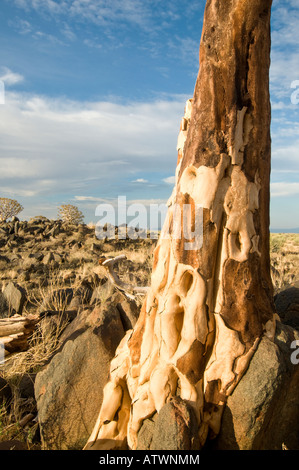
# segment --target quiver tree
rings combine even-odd
[[[23,209],[22,205],[18,203],[18,201],[8,198],[0,198],[0,222],[4,222],[8,219],[15,216],[20,213]]]
[[[151,285],[135,328],[127,333],[121,342],[111,363],[109,380],[104,389],[104,398],[98,419],[85,449],[112,449],[127,445],[132,449],[137,449],[138,432],[144,420],[159,412],[163,406],[175,396],[179,396],[193,408],[198,424],[199,447],[203,446],[208,436],[212,437],[219,432],[222,412],[228,397],[246,370],[262,335],[274,337],[275,325],[269,255],[270,112],[269,87],[270,39],[270,20],[271,0],[207,0],[200,50],[200,68],[193,99],[187,103],[178,143],[178,161],[175,186],[169,205],[165,226],[169,232],[168,238],[161,234],[154,255]],[[196,225],[197,207],[202,207],[202,242],[190,249],[190,240],[183,230],[182,216],[185,206],[190,207],[192,233]],[[181,227],[180,237],[177,236],[177,227]]]
[[[66,223],[78,225],[78,224],[83,223],[84,217],[83,213],[77,208],[79,207],[69,204],[65,204],[67,205],[61,205],[58,209],[58,218],[62,220],[62,221]]]

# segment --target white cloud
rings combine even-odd
[[[166,183],[170,185],[174,185],[175,183],[175,176],[172,176],[165,178],[162,180]]]
[[[69,25],[66,23],[65,22],[63,29],[62,28],[61,32],[68,40],[72,41],[76,39],[76,35]]]
[[[185,97],[173,100],[157,100],[151,103],[135,103],[125,104],[109,102],[78,102],[17,93],[7,93],[5,106],[0,106],[0,150],[1,160],[0,185],[1,191],[13,191],[17,187],[20,192],[33,191],[35,195],[66,193],[84,197],[89,188],[93,188],[92,192],[97,197],[117,196],[128,191],[138,191],[141,184],[129,185],[133,175],[155,171],[164,173],[172,167],[174,172],[176,163],[176,146],[179,124],[185,105]],[[144,177],[134,180],[144,185],[148,180]]]
[[[107,202],[107,200],[105,199],[92,196],[76,196],[75,195],[74,200],[82,202],[91,202],[89,201],[96,202]]]
[[[290,46],[298,46],[298,28],[299,14],[298,1],[296,0],[292,1],[288,0],[274,0],[273,4],[272,13],[272,47],[277,48],[285,47],[286,44]]]
[[[275,183],[271,183],[271,197],[282,197],[298,195],[299,197],[299,182],[273,182]]]
[[[150,11],[142,0],[109,0],[109,3],[105,0],[63,0],[59,1],[49,0],[14,0],[17,6],[26,10],[33,9],[38,12],[43,13],[49,13],[56,16],[64,14],[80,20],[87,20],[97,24],[108,25],[114,22],[126,21],[144,27],[147,22],[147,18],[150,14]]]
[[[18,18],[16,18],[12,21],[11,19],[8,23],[10,27],[12,27],[20,33],[20,34],[25,35],[30,33],[31,31],[32,33],[32,26],[30,22],[26,20]]]
[[[272,160],[273,170],[279,171],[281,170],[285,172],[286,171],[294,172],[299,171],[299,141],[289,138],[291,142],[289,145],[277,146],[272,150]],[[287,139],[289,135],[286,133],[284,137]]]
[[[102,49],[103,45],[91,39],[84,39],[83,42],[85,45],[91,48],[100,49]]]
[[[114,22],[126,21],[143,27],[146,23],[146,19],[149,14],[149,11],[146,6],[145,3],[140,0],[111,0],[108,2],[105,0],[76,0],[71,3],[69,10],[71,15],[102,25],[108,25]]]
[[[273,100],[278,107],[282,100],[290,98],[292,91],[290,88],[292,81],[299,79],[299,65],[298,56],[299,38],[298,34],[299,12],[299,5],[297,0],[277,0],[273,2],[272,15],[272,33],[271,37],[272,41],[271,62],[270,76],[271,82],[271,92]]]
[[[30,198],[36,195],[36,193],[34,190],[18,188],[17,186],[13,188],[9,186],[8,187],[4,186],[1,185],[1,193],[12,198],[15,197],[23,197]]]
[[[37,31],[34,32],[32,36],[33,38],[38,40],[39,41],[42,39],[44,39],[55,45],[64,45],[65,43],[56,36],[55,36],[51,34],[45,33],[42,31],[37,30]]]
[[[177,35],[170,39],[168,43],[169,49],[173,52],[175,51],[176,56],[180,62],[183,61],[195,67],[198,72],[199,56],[199,45],[198,40],[195,40],[189,37],[185,37]]]
[[[99,204],[123,194],[133,201],[152,203],[142,193],[149,179],[147,174],[167,174],[171,167],[175,170],[177,153],[176,146],[180,120],[184,110],[186,97],[178,95],[173,99],[166,96],[151,103],[81,102],[66,100],[61,98],[51,99],[40,96],[8,92],[5,106],[0,106],[0,183],[1,193],[29,198],[40,204],[43,197],[71,199],[92,210]],[[299,183],[294,180],[298,177],[299,163],[298,152],[299,144],[294,133],[292,137],[286,137],[287,144],[273,147],[272,164],[274,180],[271,185],[271,194],[274,198],[297,195]],[[163,179],[164,184],[174,185],[176,177],[170,176]],[[154,191],[158,198],[153,203],[163,203],[159,192],[162,186]],[[290,123],[286,120],[281,129],[287,129]],[[170,195],[162,194],[166,201]],[[141,178],[135,178],[139,174],[145,175]],[[133,181],[140,184],[129,184]]]
[[[132,183],[148,183],[148,180],[142,178],[138,178],[138,179],[132,181]]]
[[[0,80],[2,80],[6,85],[11,86],[9,85],[14,85],[23,81],[24,79],[24,77],[20,74],[16,73],[12,71],[8,68],[6,67],[2,67],[2,75],[0,76]]]

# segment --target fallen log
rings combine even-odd
[[[28,338],[33,332],[40,318],[36,315],[22,316],[17,314],[8,318],[0,319],[0,348],[4,354],[4,358],[11,353],[23,351],[28,349]]]

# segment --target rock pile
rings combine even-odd
[[[149,249],[156,241],[151,239],[129,240],[100,240],[96,238],[94,227],[66,224],[59,220],[49,220],[43,217],[39,217],[26,221],[20,221],[16,219],[8,223],[0,223],[0,317],[15,314],[22,314],[26,301],[26,292],[49,285],[51,276],[54,271],[59,271],[65,285],[72,285],[78,278],[78,272],[84,266],[90,265],[91,276],[87,276],[83,283],[88,288],[88,284],[98,284],[102,282],[92,268],[96,268],[99,257],[104,253],[119,251]],[[125,268],[133,272],[139,265],[129,261]],[[72,300],[69,295],[68,299]]]
[[[127,276],[128,280],[140,285],[147,285],[150,268],[151,249],[156,240],[147,239],[133,240],[128,239],[98,240],[94,228],[83,225],[72,225],[39,217],[26,222],[15,219],[10,222],[0,224],[0,331],[2,325],[25,323],[34,315],[39,319],[35,331],[41,338],[59,336],[59,350],[33,370],[29,370],[32,387],[29,406],[21,414],[32,418],[26,427],[38,426],[38,434],[44,448],[55,449],[62,448],[66,449],[81,448],[87,439],[96,418],[96,410],[101,399],[101,391],[107,378],[109,361],[113,357],[115,349],[125,332],[134,326],[139,313],[139,300],[128,300],[109,283],[105,269],[98,264],[100,256],[114,256],[118,253],[126,253],[128,259],[115,268],[120,276]],[[17,390],[11,390],[0,364],[0,402],[5,401],[9,404],[17,397],[19,402],[21,381],[19,372]],[[26,335],[21,341],[14,338],[15,349],[11,346],[5,353],[12,353],[31,348],[31,338]]]

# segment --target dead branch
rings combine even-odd
[[[101,265],[106,269],[108,276],[113,285],[122,292],[130,299],[134,299],[136,295],[145,295],[150,287],[133,286],[129,284],[122,281],[115,272],[113,268],[115,264],[119,261],[127,259],[126,255],[120,255],[114,258],[106,258],[104,257],[100,258],[99,263]]]

